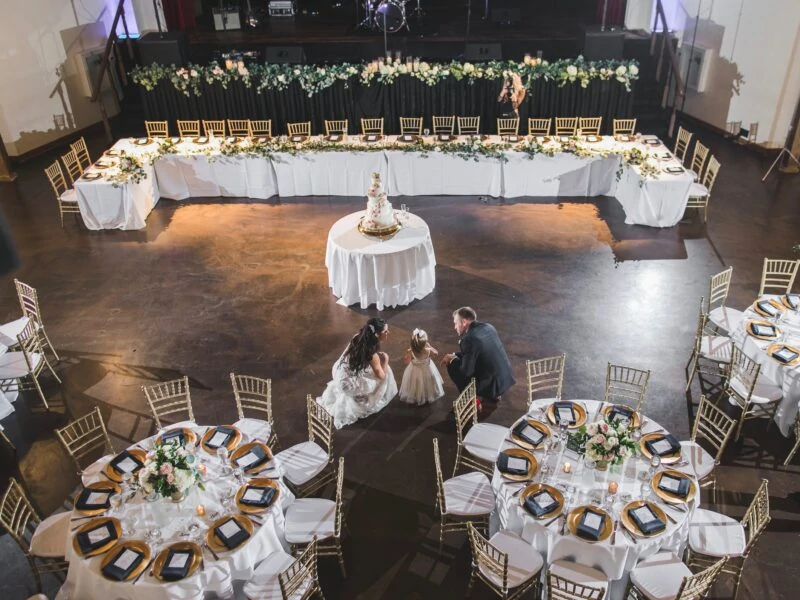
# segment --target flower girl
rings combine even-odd
[[[438,356],[438,351],[428,343],[428,336],[424,330],[414,329],[411,336],[410,347],[406,352],[404,359],[407,366],[403,376],[399,393],[401,401],[411,404],[420,405],[431,403],[444,395],[442,377],[430,356]]]

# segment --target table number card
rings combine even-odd
[[[291,139],[292,142],[302,142],[304,136],[300,135],[293,135]]]
[[[567,442],[564,454],[576,458],[580,457],[584,451],[584,442],[582,436],[575,434],[567,435]]]

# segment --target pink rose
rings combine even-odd
[[[169,464],[162,464],[160,468],[160,473],[164,475],[170,475],[172,471],[172,466]]]
[[[170,484],[174,483],[175,479],[174,475],[170,473],[171,474],[168,474],[166,478],[168,483]]]
[[[605,434],[607,433],[609,428],[607,422],[606,424],[605,422],[600,424],[600,429],[603,434]]]

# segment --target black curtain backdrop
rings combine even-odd
[[[238,82],[231,82],[226,90],[217,84],[201,84],[201,96],[187,96],[177,90],[168,82],[160,82],[153,91],[141,90],[146,120],[170,120],[171,130],[176,131],[174,124],[177,119],[272,119],[273,135],[286,134],[286,122],[311,121],[313,133],[324,133],[324,119],[349,119],[350,134],[359,133],[361,117],[384,117],[384,129],[387,134],[399,133],[399,117],[424,116],[425,127],[432,128],[432,115],[480,116],[482,133],[496,133],[497,99],[503,80],[467,82],[450,79],[431,86],[411,77],[401,77],[394,84],[384,85],[374,82],[369,86],[363,86],[351,80],[350,86],[341,81],[309,98],[296,82],[285,90],[265,90],[260,94]],[[534,82],[520,108],[520,133],[527,133],[527,118],[570,117],[603,117],[603,131],[610,134],[613,118],[632,118],[634,91],[628,92],[619,82],[594,80],[585,89],[576,84],[562,86],[539,79]]]

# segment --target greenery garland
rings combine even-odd
[[[581,55],[574,59],[563,59],[552,62],[527,56],[522,62],[510,61],[492,61],[484,63],[459,62],[437,63],[407,59],[403,61],[388,59],[366,63],[343,63],[330,65],[246,64],[227,60],[225,66],[213,61],[207,66],[192,64],[185,68],[155,64],[144,67],[135,67],[130,74],[133,81],[150,92],[161,82],[170,82],[175,89],[187,96],[200,96],[202,83],[220,85],[225,90],[232,81],[241,82],[246,88],[254,88],[259,95],[263,90],[283,90],[296,82],[310,97],[341,81],[347,86],[357,81],[366,86],[376,82],[382,85],[391,85],[402,77],[412,77],[430,86],[451,78],[457,81],[466,80],[470,85],[481,79],[498,80],[509,74],[519,75],[525,87],[529,89],[539,79],[556,82],[559,87],[576,83],[585,89],[592,80],[620,82],[630,92],[632,82],[638,79],[639,68],[636,60],[618,60],[586,61]]]

